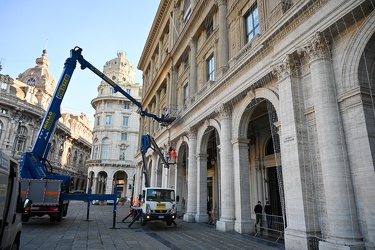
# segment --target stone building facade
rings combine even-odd
[[[177,152],[177,163],[166,168],[155,152],[147,151],[147,171],[152,186],[175,187],[180,198],[185,222],[214,222],[218,230],[227,231],[234,230],[241,233],[254,233],[255,215],[253,208],[259,202],[271,202],[273,214],[281,217],[286,249],[375,249],[375,208],[374,131],[375,111],[373,90],[375,86],[375,21],[374,0],[335,1],[331,0],[271,0],[218,0],[214,1],[194,0],[161,0],[138,66],[143,72],[143,87],[142,106],[150,112],[161,116],[163,107],[168,107],[170,115],[178,117],[169,127],[163,127],[148,117],[142,117],[140,133],[150,133],[164,151],[171,145]],[[142,189],[142,156],[137,153],[136,190]]]
[[[1,86],[0,97],[0,148],[1,150],[19,160],[23,152],[31,150],[47,108],[50,102],[56,86],[55,78],[48,72],[49,61],[47,58],[47,51],[44,50],[42,56],[36,59],[36,66],[29,69],[19,75],[16,80],[7,75],[0,74],[0,82]],[[70,175],[74,181],[74,188],[77,190],[85,190],[87,177],[87,169],[84,162],[89,159],[91,151],[92,131],[92,125],[88,117],[82,113],[78,115],[63,112],[57,124],[55,132],[51,139],[51,145],[48,159],[53,168],[53,171]]]
[[[103,80],[98,87],[98,96],[91,103],[95,110],[95,121],[94,121],[92,153],[91,158],[87,163],[88,169],[88,187],[92,187],[92,193],[101,194],[109,194],[113,193],[114,184],[118,186],[118,197],[130,197],[134,182],[134,177],[136,165],[134,158],[137,150],[139,137],[139,114],[137,113],[138,107],[123,95],[115,90],[113,87]],[[141,98],[142,87],[135,82],[136,70],[130,63],[123,52],[118,52],[117,57],[105,63],[102,72],[136,100],[140,102]]]

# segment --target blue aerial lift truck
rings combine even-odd
[[[113,196],[94,194],[71,194],[72,180],[69,175],[58,173],[54,173],[51,165],[47,159],[51,144],[50,140],[55,130],[58,120],[61,116],[60,110],[63,99],[78,61],[83,69],[88,68],[97,75],[114,88],[114,91],[122,94],[138,107],[140,115],[150,117],[165,126],[167,126],[175,120],[175,117],[159,117],[144,110],[140,102],[135,99],[114,82],[83,58],[81,47],[76,47],[70,51],[70,57],[66,60],[63,72],[59,80],[49,106],[46,112],[31,151],[25,152],[22,154],[20,162],[21,190],[22,200],[31,199],[31,207],[22,214],[22,221],[27,222],[31,216],[38,216],[49,215],[51,223],[55,221],[60,222],[62,218],[66,216],[70,200],[83,200],[87,201],[97,199],[112,199],[116,200],[115,193]],[[142,152],[147,151],[147,148],[143,148]]]

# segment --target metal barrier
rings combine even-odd
[[[257,214],[255,215],[261,217],[260,223],[256,224],[256,232],[255,236],[257,236],[260,232],[262,234],[265,229],[270,235],[275,234],[276,237],[278,237],[275,242],[277,242],[280,238],[284,236],[284,223],[283,216],[274,215],[262,214]],[[255,223],[257,222],[256,220]],[[259,232],[258,230],[259,227]]]

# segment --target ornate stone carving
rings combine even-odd
[[[289,54],[287,54],[283,60],[278,64],[273,66],[273,68],[272,73],[276,76],[277,76],[279,81],[285,78],[290,76],[296,68],[297,63],[295,61],[293,57]]]
[[[219,108],[215,111],[218,113],[219,113],[222,119],[226,118],[230,118],[232,115],[232,107],[223,103],[218,107]]]
[[[323,32],[317,32],[311,40],[311,41],[306,44],[308,45],[302,46],[304,47],[298,49],[297,52],[298,54],[306,57],[309,63],[310,63],[315,60],[324,58],[331,59],[330,47],[328,41],[322,33]]]
[[[191,138],[197,138],[197,129],[194,127],[190,127],[187,132],[188,133],[188,137]]]

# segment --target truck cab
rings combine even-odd
[[[170,188],[147,187],[142,190],[142,200],[141,209],[142,207],[141,222],[142,226],[146,225],[147,221],[158,220],[165,221],[169,226],[176,223],[174,221],[177,217],[177,202],[179,201],[179,197],[175,195],[175,190]]]
[[[21,230],[22,228],[21,216],[23,208],[21,200],[20,186],[19,177],[19,166],[16,160],[5,154],[4,152],[0,151],[0,249],[18,249],[20,245]]]

